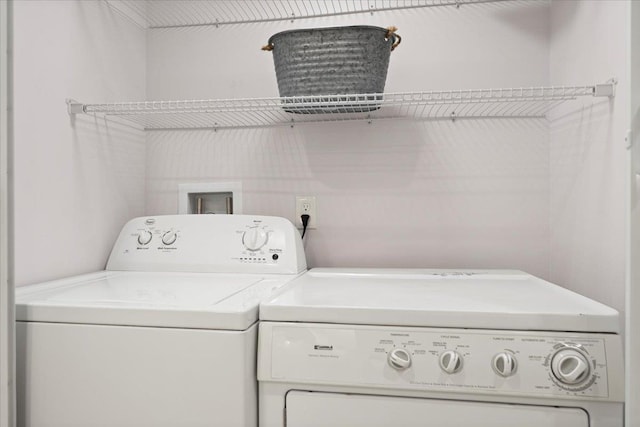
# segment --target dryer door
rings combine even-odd
[[[570,427],[589,427],[588,414],[581,409],[523,405],[517,405],[415,398],[298,391],[292,391],[287,394],[286,403],[287,427],[387,427],[391,426],[414,427],[511,427],[515,426],[522,427],[557,426]]]

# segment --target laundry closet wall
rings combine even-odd
[[[628,35],[623,2],[503,2],[286,21],[144,31],[99,1],[15,1],[15,256],[18,285],[101,269],[122,224],[135,215],[176,213],[180,183],[242,181],[244,213],[283,216],[294,220],[294,195],[316,195],[318,204],[318,227],[305,237],[310,266],[442,267],[457,268],[519,268],[622,309],[624,298],[624,166],[620,138],[628,112],[620,106],[628,90],[625,47]],[[272,34],[286,29],[354,24],[397,25],[404,41],[392,55],[386,88],[387,92],[448,89],[592,84],[619,77],[618,96],[611,102],[600,97],[567,104],[547,119],[500,119],[424,121],[405,119],[367,122],[302,124],[288,127],[229,130],[142,131],[88,115],[68,116],[63,101],[71,96],[83,102],[254,97],[278,95],[271,54],[258,50]]]
[[[149,99],[227,98],[277,96],[277,87],[271,54],[257,50],[276,32],[293,28],[362,24],[398,26],[404,42],[392,53],[386,92],[447,89],[594,84],[618,77],[616,98],[590,98],[565,104],[544,119],[492,119],[448,121],[376,120],[371,123],[330,123],[244,130],[160,131],[147,133],[147,213],[171,213],[177,210],[177,187],[181,182],[242,181],[244,194],[243,205],[246,213],[279,215],[294,219],[294,195],[316,195],[318,202],[318,229],[307,233],[306,249],[310,266],[455,267],[522,269],[624,310],[625,232],[625,161],[624,134],[628,117],[627,94],[629,88],[626,47],[629,33],[626,2],[529,2],[524,1],[387,12],[306,20],[183,29],[160,29],[148,31],[147,92]]]
[[[629,2],[573,1],[553,1],[551,5],[551,28],[550,65],[552,85],[564,85],[570,82],[602,82],[615,76],[618,80],[615,99],[597,98],[564,105],[550,113],[551,227],[550,280],[619,309],[624,310],[624,303],[626,225],[628,160],[629,155],[625,138],[629,123],[629,98],[630,86],[628,66],[629,21],[630,7]]]
[[[177,212],[178,184],[195,182],[242,181],[244,213],[283,216],[294,220],[294,195],[315,195],[318,202],[318,228],[305,236],[308,262],[312,266],[429,267],[466,268],[519,268],[548,278],[549,270],[549,125],[544,119],[421,121],[399,119],[367,122],[302,124],[289,127],[230,130],[151,131],[147,133],[147,211],[150,215]],[[150,100],[256,97],[278,96],[272,53],[259,51],[273,33],[294,28],[351,25],[397,26],[404,41],[391,55],[386,92],[548,85],[549,81],[549,5],[542,2],[516,2],[406,10],[302,20],[194,28],[158,29],[148,31],[147,94]]]
[[[143,30],[116,13],[103,1],[14,1],[14,148],[15,276],[17,285],[25,284],[103,269],[108,255],[120,229],[126,220],[144,213],[145,139],[141,131],[87,115],[78,115],[73,121],[66,112],[65,98],[85,100],[136,100],[145,98],[145,34]]]

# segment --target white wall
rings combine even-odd
[[[625,254],[626,164],[625,131],[628,125],[629,80],[627,70],[628,2],[579,1],[554,1],[551,8],[550,76],[552,85],[591,84],[617,77],[619,81],[614,99],[598,98],[567,104],[551,113],[550,163],[551,173],[551,231],[550,280],[623,311],[624,310]]]
[[[548,126],[544,120],[499,120],[424,122],[399,120],[367,123],[312,124],[286,128],[208,131],[161,131],[148,133],[147,170],[147,214],[177,213],[177,192],[179,183],[218,181],[242,181],[244,213],[278,215],[294,219],[294,195],[316,195],[318,206],[318,229],[309,232],[305,242],[310,266],[484,267],[520,268],[542,276],[548,276],[549,218],[549,165]],[[296,21],[148,31],[148,99],[190,99],[277,96],[277,87],[271,54],[259,50],[272,34],[289,28],[363,24],[398,27],[404,41],[392,55],[386,88],[387,92],[423,90],[548,85],[548,4],[519,2],[401,11]]]
[[[14,349],[15,335],[14,296],[11,271],[11,258],[9,253],[11,228],[9,215],[10,193],[9,159],[11,134],[9,130],[11,102],[10,89],[10,71],[11,21],[9,4],[3,0],[0,4],[0,427],[10,427],[14,425],[15,415]]]
[[[82,115],[73,122],[66,111],[65,98],[72,97],[85,102],[91,102],[144,99],[145,95],[145,36],[143,31],[115,13],[101,1],[14,1],[14,40],[15,56],[14,69],[15,121],[15,272],[17,285],[102,269],[119,230],[126,220],[144,212],[145,136],[139,131]]]
[[[182,29],[151,30],[146,34],[100,2],[33,1],[16,3],[16,207],[16,272],[19,285],[101,268],[122,222],[140,213],[174,213],[177,209],[178,183],[242,180],[246,213],[281,215],[293,219],[294,195],[315,195],[318,199],[319,228],[309,233],[307,245],[310,265],[510,267],[526,270],[623,309],[623,194],[619,139],[620,106],[625,102],[623,27],[624,2],[516,2],[391,12],[294,21]],[[85,101],[139,100],[146,99],[216,98],[274,96],[277,92],[271,54],[259,51],[270,35],[289,28],[352,24],[397,25],[404,42],[392,56],[386,91],[594,83],[615,75],[621,79],[614,103],[588,100],[585,108],[570,106],[554,115],[549,146],[549,128],[545,120],[459,120],[455,122],[378,121],[371,123],[312,124],[286,128],[210,131],[147,132],[147,139],[135,130],[82,115],[71,124],[61,100],[69,96]]]
[[[628,256],[628,278],[626,300],[626,312],[627,316],[626,329],[626,370],[627,402],[636,402],[626,406],[626,417],[627,427],[640,427],[640,371],[640,206],[640,2],[632,2],[630,16],[631,42],[628,50],[631,62],[630,70],[631,96],[630,103],[631,107],[630,112],[633,145],[631,151],[629,197],[630,231],[629,242],[630,250]]]

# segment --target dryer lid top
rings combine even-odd
[[[566,289],[520,271],[423,270],[411,269],[313,269],[300,277],[268,301],[261,304],[260,313],[261,320],[428,327],[445,327],[514,330],[565,331],[618,333],[619,329],[619,316],[616,310]]]

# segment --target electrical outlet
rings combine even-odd
[[[296,227],[301,228],[303,227],[301,219],[301,215],[308,214],[310,217],[307,227],[307,229],[315,229],[317,226],[317,216],[316,201],[315,196],[296,196],[296,210],[295,223]]]

